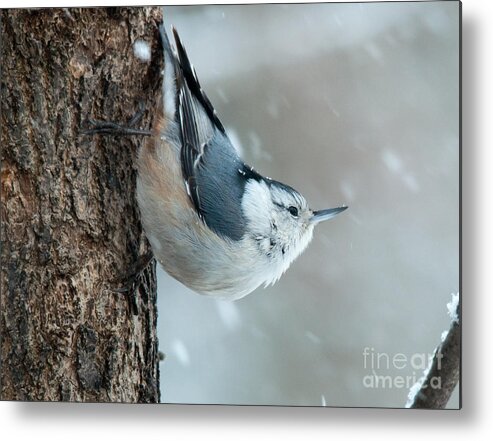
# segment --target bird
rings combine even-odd
[[[221,299],[238,300],[262,286],[266,287],[275,283],[305,249],[312,239],[315,226],[347,209],[343,206],[315,211],[310,208],[304,196],[292,187],[262,175],[242,160],[229,138],[214,108],[200,84],[199,79],[176,29],[172,29],[176,49],[172,48],[163,24],[159,30],[164,59],[162,95],[157,122],[153,124],[152,135],[146,138],[138,153],[136,195],[143,227],[155,257],[168,274],[195,292]]]

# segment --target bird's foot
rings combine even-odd
[[[112,292],[122,294],[126,297],[129,304],[129,308],[133,315],[138,315],[138,310],[137,297],[136,295],[137,289],[141,282],[141,277],[144,272],[153,259],[154,256],[151,250],[142,255],[138,259],[129,271],[129,276],[125,277],[124,280],[123,286],[119,288],[115,288],[111,289]]]
[[[81,131],[81,134],[90,136],[98,134],[103,135],[128,136],[136,135],[139,136],[152,136],[152,131],[143,129],[135,128],[135,125],[142,119],[145,110],[142,102],[139,102],[138,109],[136,112],[130,119],[126,125],[123,125],[107,121],[95,120],[90,118],[86,120],[89,127]]]

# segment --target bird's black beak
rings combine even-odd
[[[317,224],[323,221],[329,220],[335,216],[348,208],[347,206],[343,206],[341,207],[340,207],[328,209],[316,211],[313,212],[313,216],[310,218],[310,222],[314,224]]]

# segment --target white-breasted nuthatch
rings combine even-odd
[[[165,62],[163,85],[163,115],[153,129],[153,135],[146,140],[139,153],[138,164],[137,197],[144,229],[157,259],[170,275],[196,292],[222,298],[238,299],[250,293],[262,284],[266,286],[275,283],[312,240],[314,225],[331,218],[348,207],[341,207],[312,212],[303,196],[291,187],[261,175],[242,161],[229,139],[209,100],[200,85],[197,76],[177,33],[173,27],[176,55],[172,49],[162,24],[160,30]]]

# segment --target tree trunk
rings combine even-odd
[[[162,17],[160,8],[121,8],[75,9],[1,10],[1,223],[1,399],[6,400],[28,400],[114,402],[159,402],[159,366],[156,330],[156,279],[154,262],[138,277],[136,288],[124,293],[114,291],[125,285],[139,257],[148,251],[149,246],[143,234],[134,193],[136,173],[134,161],[140,138],[91,137],[80,135],[87,118],[124,122],[129,120],[141,104],[145,111],[139,126],[147,129],[152,123],[150,116],[160,90],[160,72],[162,68],[157,26]],[[133,42],[138,39],[146,40],[152,48],[152,62],[144,63],[133,56]]]

